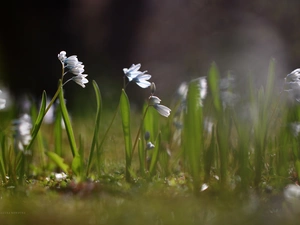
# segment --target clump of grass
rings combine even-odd
[[[300,83],[298,71],[294,71],[286,77],[284,90],[278,92],[274,89],[275,83],[275,61],[271,59],[266,85],[255,89],[250,78],[244,88],[248,95],[240,96],[235,89],[235,78],[229,73],[222,78],[215,62],[209,68],[207,76],[194,79],[181,85],[178,92],[179,96],[176,100],[172,110],[161,104],[161,100],[155,95],[156,85],[150,82],[151,76],[147,71],[140,71],[141,64],[137,64],[123,70],[124,85],[120,93],[119,103],[113,114],[109,114],[110,120],[103,128],[103,105],[100,88],[96,82],[92,82],[95,94],[95,116],[88,134],[81,132],[77,138],[76,123],[71,118],[64,99],[64,85],[72,80],[83,87],[88,83],[82,62],[78,61],[77,56],[67,57],[64,51],[57,56],[62,64],[62,75],[58,83],[58,90],[48,104],[46,90],[42,94],[39,110],[33,105],[26,120],[20,118],[13,121],[13,130],[8,126],[0,129],[0,173],[2,185],[8,187],[24,187],[34,180],[40,180],[44,186],[56,186],[70,189],[74,192],[74,184],[84,183],[81,188],[85,190],[98,183],[112,187],[122,188],[130,193],[138,187],[147,193],[147,187],[156,185],[171,189],[171,195],[193,193],[199,197],[216,196],[226,200],[234,193],[243,196],[246,192],[251,198],[252,189],[259,195],[265,190],[275,189],[278,193],[288,184],[293,182],[298,184],[300,172],[299,135],[300,108],[296,86]],[[141,115],[133,114],[126,91],[133,82],[144,89],[150,88],[149,96],[141,107]],[[110,134],[115,131],[115,121],[120,123],[121,137],[117,138],[124,143],[115,147],[115,153],[121,155],[116,149],[121,149],[124,157],[116,163],[110,163],[105,150],[105,145],[110,145]],[[51,107],[55,107],[53,124],[47,128],[55,135],[50,139],[49,130],[45,132],[44,119]],[[66,73],[72,73],[74,76],[64,82]],[[5,108],[5,101],[1,100],[0,109]],[[209,213],[202,216],[202,222],[209,217]],[[132,122],[137,117],[138,125]]]

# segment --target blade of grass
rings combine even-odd
[[[64,159],[58,155],[54,152],[52,152],[48,151],[44,153],[64,172],[67,173],[69,172],[69,167],[65,162],[64,164]]]
[[[199,87],[197,82],[190,82],[188,89],[187,98],[186,102],[187,106],[186,112],[184,116],[183,141],[185,155],[186,155],[190,172],[193,178],[194,191],[197,192],[200,186],[201,178],[203,171],[203,121],[202,108],[200,104],[200,96]]]
[[[101,99],[101,95],[100,90],[96,82],[97,81],[93,81],[93,85],[96,97],[97,108],[96,113],[95,125],[93,137],[88,161],[86,175],[88,176],[93,159],[94,149],[95,151],[96,142],[98,141],[101,115],[102,107],[102,103],[101,105],[102,100]],[[101,155],[101,148],[97,148],[97,160]]]
[[[161,143],[161,133],[159,132],[157,139],[155,143],[155,149],[154,147],[153,151],[150,164],[149,171],[149,173],[152,177],[155,173],[155,170],[156,168],[159,156],[160,149]]]
[[[132,141],[131,137],[130,120],[130,107],[129,100],[126,93],[123,88],[120,99],[120,107],[122,123],[124,137],[125,147],[126,170],[126,181],[130,181],[130,171],[132,155]]]
[[[32,149],[31,148],[33,143],[41,126],[43,119],[45,115],[46,103],[47,96],[45,91],[43,91],[41,103],[41,106],[36,120],[31,134],[32,138],[29,144],[27,145],[26,150]]]
[[[62,115],[66,128],[66,130],[72,153],[73,157],[74,157],[77,155],[79,155],[76,144],[74,134],[71,123],[67,109],[65,103],[63,91],[63,90],[62,86],[59,95],[59,97],[61,109]]]

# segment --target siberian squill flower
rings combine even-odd
[[[129,82],[133,81],[134,82],[139,86],[142,88],[147,88],[152,85],[151,84],[148,80],[152,77],[151,76],[150,74],[145,74],[148,72],[146,71],[143,72],[139,71],[141,64],[136,64],[138,65],[132,64],[132,65],[129,69],[127,68],[123,68],[123,71],[126,77],[128,78]]]
[[[284,90],[289,94],[291,98],[296,100],[296,101],[300,102],[300,68],[296,69],[286,76],[285,81],[285,85]]]
[[[23,114],[20,118],[13,121],[13,127],[15,142],[16,147],[21,151],[24,151],[26,145],[27,146],[29,144],[32,138],[31,135],[31,130],[32,126],[31,117],[27,114]]]
[[[78,59],[76,55],[74,55],[67,57],[65,51],[61,51],[58,55],[58,58],[61,62],[63,66],[64,70],[68,70],[64,72],[64,75],[69,72],[70,73],[74,74],[76,76],[74,76],[65,82],[63,83],[65,84],[71,80],[72,80],[82,87],[84,88],[86,83],[88,83],[87,74],[83,74],[84,70],[84,65]]]
[[[168,117],[170,114],[171,109],[169,109],[169,108],[165,106],[160,104],[161,100],[156,96],[151,95],[149,98],[149,105],[154,107],[158,112],[160,114],[163,116]]]
[[[1,98],[0,99],[0,109],[1,109],[5,108],[6,100]],[[1,91],[0,89],[0,93],[1,95]]]

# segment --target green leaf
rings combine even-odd
[[[219,72],[217,68],[217,65],[213,62],[210,68],[208,76],[208,81],[209,87],[211,91],[212,96],[214,105],[216,110],[219,111],[221,110],[220,91],[219,88],[219,80],[220,80],[219,76]]]
[[[195,190],[199,188],[200,182],[200,176],[203,170],[203,121],[202,108],[200,104],[200,99],[201,97],[199,91],[199,87],[197,82],[190,82],[187,95],[187,107],[186,112],[184,116],[184,123],[183,136],[184,152],[188,162],[187,161],[194,182]]]
[[[94,131],[93,138],[90,151],[89,158],[87,166],[87,176],[88,176],[91,164],[93,160],[93,156],[96,144],[98,140],[99,136],[100,121],[102,108],[101,99],[101,95],[100,90],[96,82],[97,81],[93,81],[93,85],[96,97],[97,108],[96,113],[95,126]],[[99,146],[101,147],[97,149],[98,155],[97,153],[97,158],[101,156],[100,155],[102,145]]]
[[[68,165],[64,163],[64,159],[60,157],[60,156],[53,152],[47,151],[49,152],[45,152],[48,157],[60,168],[61,168],[63,172],[68,173],[69,167]]]
[[[55,147],[55,151],[57,155],[62,156],[62,122],[62,117],[60,103],[58,103],[55,114],[54,129],[54,137]]]
[[[159,120],[160,116],[157,112],[154,107],[148,107],[148,106],[147,102],[144,106],[143,115],[147,109],[148,110],[146,114],[145,115],[143,123],[144,129],[144,134],[147,130],[149,132],[150,136],[149,141],[153,143],[158,134],[159,124]]]
[[[126,180],[129,181],[130,179],[131,155],[132,157],[132,141],[131,137],[130,120],[130,107],[129,100],[126,93],[123,88],[120,99],[120,108],[122,123],[124,137],[125,145],[126,166]]]
[[[79,176],[81,174],[82,170],[82,160],[80,155],[78,154],[76,154],[73,159],[72,162],[71,168],[72,168],[73,173],[77,176]]]
[[[39,113],[35,122],[32,132],[32,138],[30,142],[26,148],[27,150],[31,148],[34,141],[41,126],[43,119],[45,115],[46,103],[47,96],[45,91],[43,91],[41,103],[41,107],[40,108]]]
[[[145,169],[145,157],[146,159],[145,149],[143,147],[141,139],[139,139],[138,142],[138,151],[140,166],[140,171],[142,175],[144,175]]]
[[[153,153],[151,159],[149,171],[150,175],[154,175],[155,169],[158,161],[160,148],[161,142],[161,132],[160,134],[159,132],[158,137],[155,143],[155,148],[153,149]]]
[[[60,87],[61,89],[59,94],[59,98],[61,107],[61,110],[63,118],[66,128],[66,130],[70,145],[73,157],[74,157],[78,154],[79,155],[76,145],[75,139],[71,123],[68,112],[66,107],[64,98],[63,89],[64,88]]]

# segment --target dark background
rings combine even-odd
[[[81,106],[94,100],[91,81],[96,80],[100,87],[104,99],[110,104],[117,102],[122,84],[123,68],[138,63],[142,64],[141,70],[148,70],[157,86],[157,95],[167,104],[179,84],[183,81],[200,76],[205,76],[212,61],[216,62],[222,75],[226,74],[229,69],[238,77],[251,73],[259,86],[264,84],[270,58],[276,58],[276,73],[279,84],[285,75],[300,65],[300,25],[300,0],[274,0],[270,1],[254,0],[250,1],[234,0],[135,0],[128,1],[114,0],[75,0],[73,1],[49,1],[39,2],[31,2],[21,3],[9,2],[1,7],[0,14],[1,25],[0,42],[0,84],[10,89],[17,99],[25,93],[40,97],[43,90],[47,91],[48,95],[53,95],[56,90],[57,82],[60,77],[61,66],[56,55],[62,50],[66,51],[68,56],[75,54],[84,64],[90,82],[84,90],[73,82],[65,86],[68,104],[72,106],[76,101],[80,101]],[[149,94],[147,90],[143,90],[131,83],[128,89],[128,96],[138,104]]]

